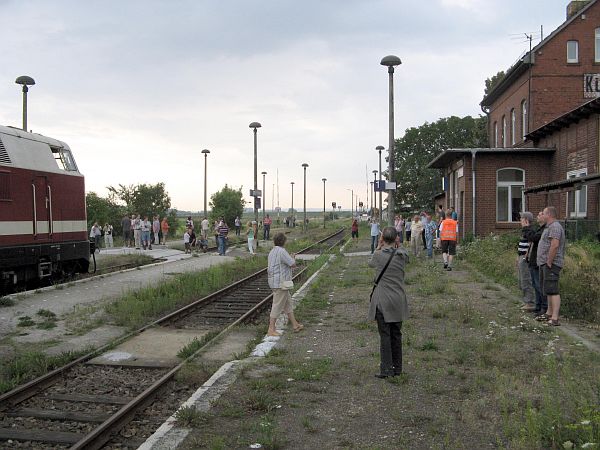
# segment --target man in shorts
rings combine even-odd
[[[557,212],[555,207],[549,206],[543,210],[541,219],[545,224],[545,228],[538,244],[537,263],[540,268],[540,286],[542,291],[542,295],[546,295],[548,300],[548,308],[546,314],[548,318],[548,325],[555,326],[560,325],[559,320],[559,312],[561,299],[559,293],[559,275],[564,263],[565,236],[564,229],[557,220]]]
[[[444,264],[444,269],[450,271],[452,270],[452,264],[453,258],[456,254],[456,249],[458,234],[458,224],[456,220],[452,219],[452,211],[448,209],[445,216],[446,218],[440,223],[440,234],[442,253]]]

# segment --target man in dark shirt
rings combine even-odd
[[[532,282],[527,256],[530,244],[529,243],[528,235],[531,229],[531,225],[533,221],[533,214],[527,211],[520,213],[521,233],[521,238],[518,245],[517,270],[518,271],[519,287],[521,290],[523,295],[522,300],[524,304],[522,309],[525,311],[535,311],[535,291]]]
[[[536,320],[545,320],[545,313],[547,309],[547,297],[543,295],[540,286],[539,267],[537,264],[537,251],[539,242],[545,228],[545,225],[542,216],[543,212],[541,210],[537,216],[537,222],[539,226],[536,230],[531,226],[524,234],[530,244],[529,250],[527,257],[533,287],[535,291],[536,297],[534,313]]]
[[[121,222],[123,239],[123,246],[125,247],[129,247],[130,238],[131,222],[131,221],[128,215],[126,215],[122,218]]]
[[[218,251],[220,256],[225,256],[228,236],[229,228],[222,218],[217,228],[218,236]]]

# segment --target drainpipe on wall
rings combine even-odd
[[[490,148],[492,147],[491,142],[491,132],[490,125],[491,127],[490,120],[490,109],[482,105],[480,105],[480,107],[482,111],[486,116],[486,124],[488,140],[488,147]]]
[[[477,150],[471,150],[472,160],[471,162],[472,166],[472,232],[474,238],[476,234],[476,171],[475,167]]]

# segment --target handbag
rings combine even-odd
[[[383,269],[382,270],[374,283],[372,290],[370,294],[369,301],[371,301],[374,292],[383,275],[387,269],[392,260],[394,255],[396,254],[396,250],[394,250],[391,254]]]
[[[289,290],[293,289],[294,285],[294,282],[291,280],[284,280],[280,282],[280,286],[279,288],[283,290]],[[279,259],[280,273],[280,277],[281,275],[281,253],[279,253]]]

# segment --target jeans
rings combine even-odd
[[[523,294],[523,299],[522,301],[526,304],[535,304],[535,295],[531,277],[529,269],[529,264],[525,257],[526,256],[518,256],[518,271],[519,287]]]
[[[431,258],[433,255],[433,234],[426,234],[426,242],[427,256]]]
[[[402,322],[385,322],[383,314],[377,308],[375,317],[377,322],[380,339],[380,374],[388,376],[398,375],[402,373],[402,334],[401,332]]]
[[[264,225],[263,234],[263,239],[265,240],[269,240],[270,234],[270,225]]]
[[[374,236],[371,236],[371,253],[374,253],[375,248],[377,247],[378,239],[378,235]]]
[[[217,238],[218,244],[218,251],[219,255],[223,255],[224,256],[226,252],[226,246],[227,248],[226,241],[226,237],[224,236],[218,236],[218,240]]]
[[[530,266],[529,268],[533,287],[536,295],[535,308],[534,313],[546,313],[548,305],[547,304],[547,296],[542,295],[540,283],[540,272],[538,266]]]
[[[235,234],[236,236],[240,236],[240,233],[241,227],[237,225],[235,227]]]

